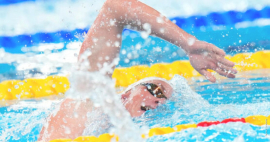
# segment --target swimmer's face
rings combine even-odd
[[[146,111],[151,109],[155,109],[158,105],[163,104],[166,100],[166,99],[170,98],[173,91],[172,87],[167,83],[163,81],[159,80],[151,80],[143,83],[151,83],[157,86],[159,88],[155,88],[157,89],[163,93],[165,97],[160,98],[153,95],[152,94],[147,87],[148,86],[142,85],[138,85],[132,89],[128,91],[124,94],[123,93],[122,98],[125,108],[128,110],[132,117],[136,117],[142,115]]]

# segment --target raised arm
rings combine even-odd
[[[87,119],[87,113],[92,111],[92,104],[89,100],[81,101],[70,99],[65,99],[58,108],[56,108],[55,112],[50,115],[47,119],[47,120],[42,129],[39,136],[38,141],[45,142],[56,139],[61,139],[65,138],[74,139],[82,135],[85,128],[86,123]]]
[[[100,11],[100,12],[94,23],[89,30],[81,49],[80,54],[89,49],[92,54],[88,57],[91,68],[90,71],[98,71],[102,67],[104,63],[112,63],[114,59],[118,56],[121,45],[121,34],[124,27],[131,28],[139,31],[143,31],[145,35],[150,34],[159,37],[172,43],[183,49],[187,54],[193,67],[210,81],[215,82],[215,77],[206,69],[213,69],[221,75],[232,78],[236,77],[234,75],[237,71],[233,69],[234,63],[229,61],[224,58],[225,52],[213,45],[205,42],[199,41],[193,36],[184,31],[154,9],[144,4],[137,0],[107,0]]]

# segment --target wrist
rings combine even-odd
[[[188,36],[180,46],[181,46],[184,51],[185,51],[187,55],[190,53],[193,48],[193,47],[197,42],[199,40],[195,37],[191,35],[189,36]]]

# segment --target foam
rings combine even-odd
[[[0,36],[11,36],[25,34],[32,34],[41,32],[43,33],[54,32],[62,30],[70,31],[76,29],[83,29],[89,27],[94,21],[97,15],[99,10],[102,6],[105,0],[97,0],[89,2],[88,0],[59,0],[57,1],[46,1],[24,2],[16,4],[11,5],[1,6],[0,11],[1,18],[0,29]],[[179,16],[182,17],[186,17],[194,15],[205,15],[212,12],[222,12],[232,10],[241,11],[245,11],[250,8],[254,8],[258,10],[262,9],[265,6],[270,5],[270,2],[267,0],[251,1],[253,0],[241,0],[237,1],[233,0],[226,1],[218,0],[213,0],[201,1],[193,0],[187,1],[183,0],[179,1],[169,0],[164,3],[163,1],[149,0],[143,0],[141,1],[156,9],[166,16],[171,17]]]

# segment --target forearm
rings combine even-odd
[[[190,38],[195,38],[184,31],[165,17],[160,14],[159,12],[148,6],[136,0],[107,0],[100,12],[97,18],[89,31],[85,40],[83,43],[80,53],[82,53],[89,48],[92,54],[92,55],[88,57],[91,66],[90,71],[98,71],[102,66],[104,62],[111,63],[113,59],[117,57],[121,46],[121,37],[122,31],[126,25],[133,29],[146,32],[146,34],[150,34],[164,39],[186,50],[187,46],[187,40]]]
[[[50,115],[47,119],[47,121],[44,125],[40,133],[39,137],[39,141],[49,141],[55,139],[64,138],[68,138],[75,139],[76,137],[81,136],[85,128],[85,124],[87,120],[87,112],[91,112],[92,107],[92,103],[88,100],[82,101],[78,101],[70,99],[65,99],[61,104],[59,110],[55,110],[58,112],[54,115]]]
[[[122,0],[117,0],[113,2],[119,4],[113,4],[118,6],[118,9],[122,11],[116,14],[117,19],[118,17],[118,21],[120,21],[126,25],[130,25],[132,29],[142,31],[161,38],[170,42],[186,50],[188,44],[188,40],[191,38],[195,39],[195,37],[189,34],[184,31],[171,21],[160,13],[154,9],[136,0],[123,0],[127,3],[123,3],[121,7]]]

